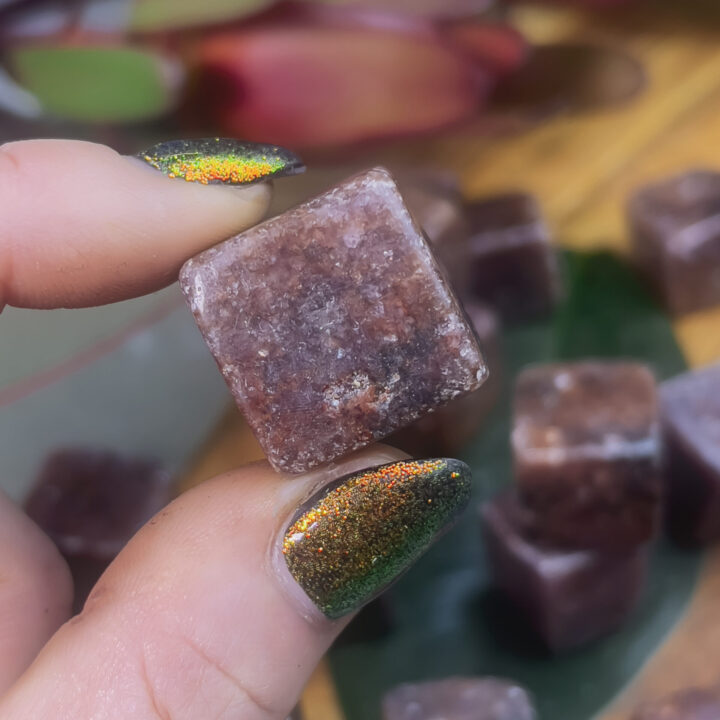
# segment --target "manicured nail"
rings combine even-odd
[[[137,156],[169,177],[205,184],[245,185],[267,179],[301,173],[306,169],[299,157],[288,150],[274,145],[254,143],[221,138],[170,141],[158,144]]]
[[[338,618],[358,608],[378,595],[428,548],[437,536],[455,520],[468,503],[471,490],[471,472],[467,465],[455,459],[417,460],[401,461],[346,475],[322,490],[302,507],[284,535],[282,551],[290,573],[317,607],[329,618]]]

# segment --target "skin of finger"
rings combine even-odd
[[[390,449],[376,448],[357,455],[332,470],[300,478],[280,477],[263,463],[209,481],[177,499],[138,534],[99,581],[82,614],[63,627],[0,705],[0,716],[7,720],[38,716],[66,720],[113,718],[192,720],[236,720],[284,720],[318,660],[349,618],[332,622],[319,615],[307,617],[300,587],[287,585],[273,561],[273,549],[295,510],[318,486],[346,472],[406,457]]]
[[[180,265],[195,253],[257,223],[265,215],[271,198],[271,187],[267,182],[240,188],[201,185],[168,178],[137,159],[122,156],[105,146],[81,141],[55,140],[32,140],[0,145],[0,195],[3,211],[0,215],[0,309],[3,303],[26,307],[80,307],[117,301],[156,290],[176,280]]]
[[[70,616],[73,595],[72,580],[66,564],[54,545],[26,515],[6,496],[0,492],[0,692],[6,690],[26,669],[49,638]]]

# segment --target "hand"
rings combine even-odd
[[[340,569],[343,580],[336,595],[326,595],[327,584],[315,582],[324,568],[301,550],[306,534],[292,524],[302,503],[330,480],[367,467],[400,459],[396,451],[375,447],[320,471],[294,478],[281,477],[262,462],[211,480],[178,498],[137,534],[98,582],[81,614],[69,621],[72,592],[69,572],[51,542],[6,498],[0,497],[0,712],[2,720],[91,720],[208,720],[281,720],[289,712],[317,661],[357,607],[407,566],[466,502],[470,484],[460,464],[400,463],[384,473],[398,473],[398,481],[382,487],[373,473],[364,473],[363,493],[346,488],[354,517],[363,528],[345,556],[361,561],[369,539],[391,530],[392,551]],[[169,179],[141,163],[95,144],[64,141],[35,141],[0,146],[0,303],[28,307],[76,307],[113,302],[158,289],[175,280],[181,263],[194,253],[259,221],[267,210],[272,190],[267,183],[240,188],[208,187]],[[396,484],[406,489],[379,524],[367,500]]]

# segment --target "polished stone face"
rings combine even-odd
[[[646,545],[620,553],[552,548],[527,538],[522,527],[523,508],[514,492],[507,491],[483,505],[481,513],[485,543],[493,584],[508,597],[538,634],[546,646],[556,652],[579,646],[613,632],[624,622],[636,606],[645,584],[649,553]]]
[[[470,293],[472,297],[493,307],[505,321],[523,321],[546,315],[555,306],[561,291],[557,260],[551,245],[548,231],[542,218],[538,204],[532,196],[522,193],[512,193],[467,203],[465,209],[470,235],[465,261],[470,271]]]
[[[658,530],[662,490],[659,468],[659,431],[655,379],[647,367],[638,363],[596,361],[529,367],[518,377],[515,394],[512,445],[516,481],[523,504],[526,532],[541,541],[570,548],[622,550],[649,540]]]
[[[445,403],[478,387],[488,373],[475,335],[444,277],[422,233],[409,213],[389,173],[376,168],[352,178],[316,198],[198,255],[184,266],[179,280],[198,324],[238,404],[275,469],[299,474],[382,438]]]
[[[716,365],[681,375],[662,384],[660,390],[662,424],[664,444],[664,471],[667,489],[666,516],[669,528],[674,538],[684,543],[700,545],[720,539],[720,365]]]
[[[720,304],[720,173],[708,171],[692,171],[640,189],[631,198],[628,205],[628,215],[636,261],[656,288],[671,312],[680,314]]]
[[[451,677],[427,682],[402,684],[384,695],[382,706],[384,720],[536,720],[537,716],[528,693],[521,687],[512,681],[491,677]]]
[[[386,442],[416,457],[457,456],[477,434],[498,402],[502,386],[503,377],[499,322],[496,313],[486,306],[472,301],[464,303],[464,308],[478,336],[489,371],[488,380],[478,389],[451,402],[391,435]]]

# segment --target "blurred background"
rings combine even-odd
[[[633,273],[626,209],[627,198],[643,185],[699,167],[720,168],[720,5],[714,0],[562,0],[530,3],[507,0],[202,0],[0,0],[0,142],[40,137],[78,138],[107,144],[130,155],[164,139],[223,136],[285,145],[301,155],[309,168],[306,177],[278,180],[272,213],[279,213],[357,170],[381,163],[391,169],[433,243],[450,246],[468,233],[469,207],[502,194],[531,199],[510,205],[519,224],[540,224],[561,265],[550,308],[519,318],[501,308],[476,323],[500,378],[474,407],[458,451],[472,462],[479,476],[478,503],[509,479],[509,394],[514,373],[530,362],[589,356],[629,356],[649,363],[661,378],[720,359],[720,313],[713,307],[671,316]],[[720,681],[720,621],[712,557],[660,551],[644,611],[623,633],[558,661],[489,627],[512,623],[488,599],[476,517],[399,587],[390,609],[376,607],[316,673],[302,703],[306,719],[377,718],[380,696],[394,682],[454,673],[506,674],[532,688],[544,717],[559,720],[590,718],[615,699],[603,719],[625,718],[636,699],[687,685]],[[0,469],[4,489],[22,502],[52,453],[63,448],[101,448],[120,457],[150,458],[182,488],[262,455],[239,414],[175,286],[153,295],[103,308],[43,311],[6,309],[0,318]],[[458,559],[457,544],[472,548]],[[562,689],[570,676],[577,692]]]

